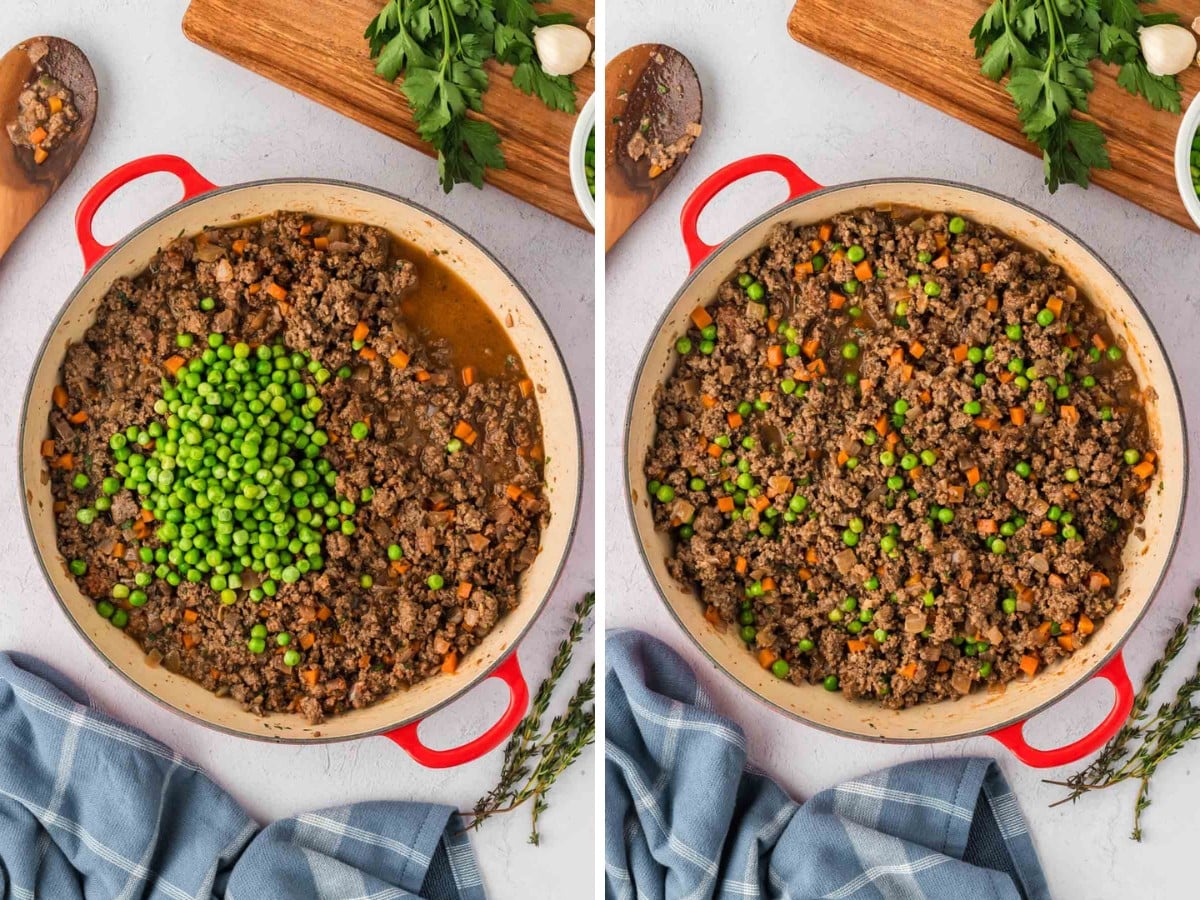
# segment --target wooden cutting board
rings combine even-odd
[[[363,32],[384,3],[378,0],[192,0],[183,20],[183,32],[192,41],[293,90],[430,155],[436,155],[417,135],[407,103],[396,87],[375,75]],[[508,169],[488,171],[487,182],[579,227],[589,227],[574,198],[569,172],[569,147],[576,116],[551,111],[535,97],[525,95],[511,84],[511,68],[489,64],[491,86],[484,96],[484,118],[499,131]],[[593,0],[554,0],[553,10],[574,13],[582,27],[593,14]],[[594,90],[595,69],[588,65],[575,76],[579,110]],[[435,184],[438,176],[435,162],[420,174]],[[455,191],[474,192],[470,184],[457,186]]]
[[[986,0],[924,0],[912,13],[898,14],[895,0],[798,0],[788,19],[788,30],[794,39],[953,116],[1040,157],[1040,151],[1022,135],[1011,99],[1003,88],[980,74],[969,30],[988,5]],[[1180,115],[1153,110],[1143,99],[1129,95],[1116,84],[1116,68],[1095,63],[1096,88],[1091,97],[1091,113],[1106,135],[1113,169],[1093,172],[1093,181],[1147,209],[1190,228],[1195,228],[1179,197],[1174,181],[1173,156]],[[1192,66],[1181,77],[1184,108],[1200,86],[1200,70]],[[1200,12],[1200,3],[1174,4],[1184,22]],[[1074,185],[1064,185],[1059,192],[1078,191]]]

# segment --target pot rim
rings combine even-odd
[[[640,359],[627,401],[623,441],[623,475],[627,516],[642,561],[664,606],[689,640],[726,678],[764,705],[794,721],[836,736],[880,744],[906,745],[942,743],[983,736],[1032,719],[1091,681],[1123,648],[1126,641],[1146,616],[1165,578],[1178,546],[1186,511],[1190,455],[1184,406],[1178,378],[1151,317],[1133,292],[1113,268],[1071,230],[1025,203],[986,188],[946,179],[910,177],[850,181],[820,188],[772,207],[729,235],[704,259],[690,271],[680,288],[666,305],[649,336]],[[629,460],[636,387],[645,374],[652,346],[676,305],[708,266],[712,265],[729,246],[755,228],[812,199],[845,190],[864,187],[888,187],[902,184],[953,188],[1003,202],[1061,231],[1108,273],[1129,298],[1145,322],[1162,355],[1182,425],[1182,481],[1180,499],[1170,549],[1150,591],[1133,620],[1102,657],[1064,689],[1037,706],[997,724],[939,737],[889,737],[854,732],[815,721],[771,700],[744,683],[703,645],[677,614],[651,565],[646,546],[638,534]]]
[[[106,667],[118,673],[125,682],[157,705],[205,727],[232,736],[265,743],[296,745],[329,744],[385,735],[440,712],[492,676],[529,633],[554,594],[566,567],[578,528],[583,495],[585,468],[582,425],[575,388],[559,344],[541,311],[527,291],[498,258],[471,235],[431,209],[382,189],[346,180],[309,177],[286,177],[262,179],[221,186],[169,206],[140,224],[116,242],[94,265],[84,270],[82,277],[58,310],[37,351],[22,403],[17,441],[17,485],[27,534],[34,548],[40,572],[69,623]],[[506,277],[529,306],[542,327],[565,378],[573,415],[578,456],[574,506],[563,552],[547,588],[528,621],[505,650],[449,697],[392,725],[349,735],[291,737],[244,731],[207,720],[190,711],[171,704],[137,682],[105,654],[82,627],[55,586],[48,568],[48,558],[35,534],[28,495],[25,490],[23,460],[26,430],[34,387],[34,377],[66,313],[79,294],[113,255],[170,215],[218,196],[246,189],[275,186],[285,184],[314,185],[367,192],[404,205],[423,214],[466,240]]]

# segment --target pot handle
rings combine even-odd
[[[184,194],[180,202],[215,189],[216,185],[206,179],[184,159],[171,155],[153,155],[134,160],[119,167],[100,179],[85,195],[78,208],[75,219],[77,238],[84,258],[85,272],[89,269],[113,247],[97,242],[92,229],[93,220],[100,207],[120,188],[148,174],[167,173],[176,175],[184,185]]]
[[[1093,731],[1067,746],[1050,750],[1036,749],[1024,740],[1023,729],[1028,720],[1023,720],[991,733],[990,736],[1008,748],[1019,761],[1034,768],[1051,768],[1073,763],[1101,749],[1120,729],[1126,722],[1134,706],[1134,690],[1125,666],[1122,653],[1118,652],[1094,677],[1103,678],[1111,683],[1115,692],[1113,707],[1105,718]]]
[[[529,703],[529,689],[520,667],[517,653],[514,649],[488,677],[500,678],[508,687],[510,696],[507,708],[497,723],[478,737],[459,747],[445,750],[435,750],[427,747],[420,741],[418,732],[423,720],[419,720],[382,735],[392,740],[408,753],[417,763],[428,768],[451,768],[471,762],[490,752],[510,737],[524,717]]]
[[[681,230],[691,269],[696,269],[717,247],[706,243],[698,235],[698,219],[703,211],[722,191],[736,182],[756,174],[771,172],[781,175],[787,181],[789,191],[787,200],[792,200],[823,187],[805,173],[791,160],[781,155],[765,154],[745,158],[731,163],[707,178],[684,203],[681,214]]]

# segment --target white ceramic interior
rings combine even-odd
[[[572,137],[569,157],[570,173],[574,195],[581,210],[590,224],[595,225],[596,202],[589,190],[584,167],[587,140],[596,123],[596,95],[592,94],[577,119]]]
[[[20,467],[27,522],[44,570],[65,611],[80,632],[108,662],[142,690],[188,716],[232,733],[278,741],[339,740],[384,732],[426,716],[486,677],[532,624],[552,590],[565,560],[575,526],[582,487],[581,431],[574,395],[562,358],[537,308],[507,271],[469,237],[425,209],[378,190],[346,183],[310,180],[277,180],[222,188],[169,209],[128,236],[87,273],[65,305],[40,352],[26,398],[19,441]],[[298,714],[255,715],[230,698],[219,698],[185,677],[147,666],[137,643],[96,614],[92,603],[77,587],[57,549],[48,474],[38,450],[47,435],[51,393],[68,346],[82,337],[113,280],[143,271],[156,251],[176,236],[266,215],[280,209],[378,225],[426,250],[444,253],[440,258],[470,284],[506,328],[536,387],[544,434],[550,520],[541,537],[541,552],[521,580],[521,602],[481,643],[461,660],[456,674],[435,676],[377,703],[314,726]]]
[[[1191,102],[1180,122],[1176,140],[1174,159],[1174,168],[1177,187],[1185,207],[1194,223],[1200,228],[1200,199],[1197,195],[1190,173],[1192,140],[1200,126],[1200,93]]]
[[[1187,464],[1186,431],[1179,392],[1165,352],[1146,315],[1113,271],[1075,237],[1034,211],[983,190],[950,183],[915,180],[861,182],[821,190],[770,211],[734,235],[694,271],[668,307],[648,345],[630,400],[626,426],[626,487],[633,523],[647,564],[669,609],[699,647],[728,675],[784,713],[831,732],[879,741],[922,742],[953,739],[992,731],[1033,715],[1090,678],[1115,652],[1150,604],[1174,549],[1185,503]],[[1153,385],[1158,400],[1149,407],[1149,426],[1161,456],[1156,488],[1149,491],[1143,539],[1131,538],[1123,556],[1125,571],[1118,584],[1119,604],[1081,650],[1027,682],[1011,682],[1004,691],[974,693],[961,699],[895,711],[826,691],[819,685],[794,685],[763,670],[732,628],[709,625],[693,588],[673,581],[666,568],[671,539],[654,528],[642,467],[654,435],[653,396],[675,366],[674,342],[687,329],[689,313],[698,305],[709,303],[741,259],[763,245],[776,223],[819,223],[845,211],[888,203],[960,214],[996,227],[1064,267],[1076,284],[1104,313],[1143,385]]]

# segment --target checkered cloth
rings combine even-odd
[[[638,631],[617,631],[608,636],[606,695],[606,893],[609,900],[673,898],[842,898],[852,900],[1049,900],[1047,885],[1017,804],[995,763],[984,759],[947,759],[903,765],[841,784],[798,806],[767,776],[746,770],[745,736],[739,726],[715,713],[687,663],[666,645]],[[803,746],[796,750],[797,763],[803,766]]]
[[[485,894],[470,846],[452,807],[394,802],[361,803],[302,815],[259,828],[220,787],[178,754],[140,732],[87,707],[85,698],[59,675],[30,657],[0,653],[0,897],[30,900],[227,898],[231,900],[318,898],[483,900]]]

